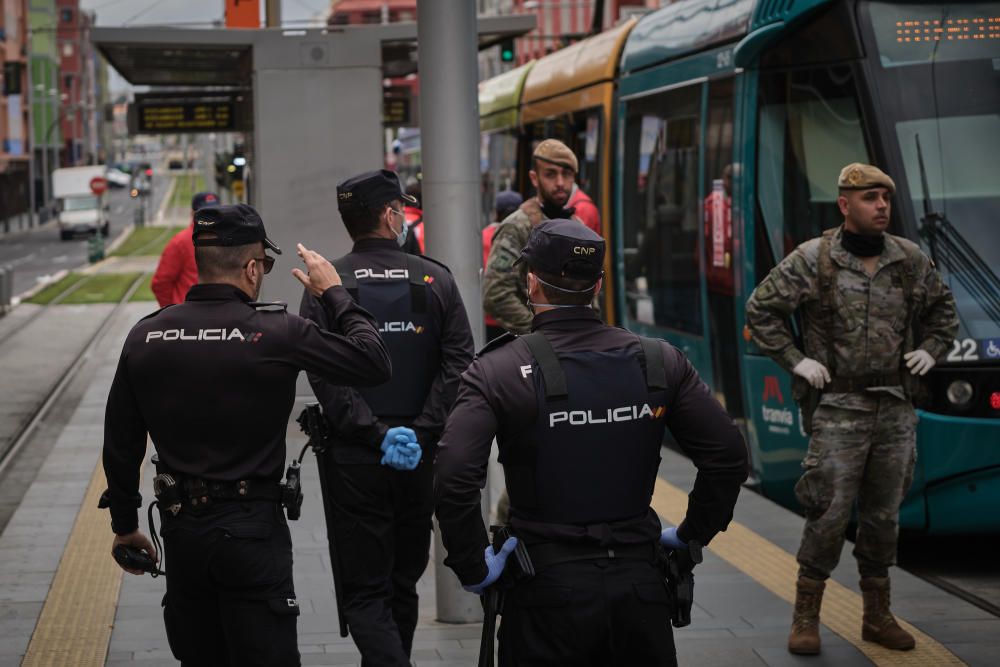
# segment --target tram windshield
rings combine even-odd
[[[950,361],[1000,360],[1000,194],[1000,2],[909,4],[872,2],[869,7],[870,26],[877,49],[876,83],[880,90],[889,150],[901,163],[910,202],[899,202],[900,214],[912,218],[924,248],[931,254],[955,296],[962,325],[956,349],[948,357]]]

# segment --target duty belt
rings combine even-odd
[[[872,387],[901,386],[901,375],[897,372],[846,377],[838,376],[833,378],[831,382],[823,387],[823,391],[827,393],[857,393]]]
[[[527,550],[533,565],[536,570],[552,565],[585,560],[608,559],[612,560],[621,559],[654,561],[656,557],[656,543],[603,546],[587,544],[559,543],[541,543],[528,546]]]
[[[278,502],[282,501],[282,490],[279,484],[272,481],[256,479],[229,481],[215,481],[160,472],[154,479],[154,492],[161,507],[175,515],[183,510],[197,513],[206,508],[214,501],[232,500],[241,501],[253,501],[260,500]]]

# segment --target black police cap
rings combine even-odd
[[[603,265],[605,250],[604,239],[577,220],[554,219],[544,221],[531,231],[527,244],[522,250],[517,262],[526,261],[529,267],[552,275],[584,280],[597,280],[603,273]]]
[[[375,209],[393,200],[400,200],[413,204],[417,202],[415,198],[406,194],[401,187],[397,174],[389,170],[382,169],[362,173],[346,180],[337,185],[338,210],[363,206],[371,209]]]
[[[254,208],[245,204],[236,205],[208,206],[196,211],[192,238],[195,246],[237,246],[263,242],[265,246],[277,254],[281,254],[280,248],[267,237],[262,219]]]

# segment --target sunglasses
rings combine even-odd
[[[265,255],[265,256],[257,258],[252,258],[251,261],[255,260],[259,262],[263,265],[263,274],[269,274],[273,267],[275,262],[275,258],[270,256]],[[249,264],[249,260],[244,267],[245,269]]]

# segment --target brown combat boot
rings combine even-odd
[[[788,642],[788,649],[790,653],[802,655],[815,655],[820,653],[819,616],[823,593],[825,586],[825,581],[800,576],[797,581],[795,605],[791,632]]]
[[[860,585],[863,593],[864,609],[862,632],[862,638],[866,641],[874,642],[892,650],[909,650],[914,648],[915,641],[913,636],[900,627],[890,611],[890,581],[888,577],[871,578],[861,578]]]

